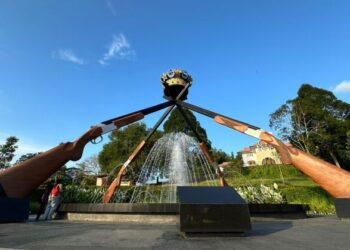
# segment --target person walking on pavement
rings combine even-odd
[[[41,214],[45,212],[47,204],[48,204],[49,196],[53,186],[51,182],[49,182],[46,186],[46,187],[41,197],[40,202],[40,207],[37,213],[37,215],[35,221],[38,221],[39,219]]]
[[[45,211],[45,217],[44,215],[45,220],[52,219],[60,204],[62,200],[63,196],[63,186],[61,182],[57,182],[52,189],[49,196],[48,203],[48,204]]]

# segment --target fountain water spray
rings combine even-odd
[[[165,135],[157,141],[151,150],[142,168],[135,187],[131,200],[132,203],[143,203],[147,202],[168,203],[177,203],[176,186],[182,186],[198,185],[215,186],[219,185],[215,175],[215,171],[208,162],[202,151],[198,146],[198,142],[193,138],[181,132]]]

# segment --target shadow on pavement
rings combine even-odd
[[[246,233],[246,235],[247,237],[252,236],[263,236],[286,230],[292,227],[292,225],[293,225],[291,221],[267,221],[263,222],[253,222],[252,225],[252,230]]]

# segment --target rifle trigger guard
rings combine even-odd
[[[91,140],[92,145],[93,144],[98,144],[102,142],[103,141],[103,137],[101,136],[98,137]],[[101,138],[98,140],[96,139]]]

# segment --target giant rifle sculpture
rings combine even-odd
[[[178,107],[185,120],[193,131],[199,142],[199,146],[210,163],[216,168],[216,172],[220,179],[221,185],[226,185],[225,179],[193,126],[189,121],[182,109],[188,109],[210,117],[216,122],[240,132],[263,141],[275,147],[279,153],[284,164],[291,164],[303,172],[335,198],[350,198],[350,173],[329,163],[291,146],[285,144],[271,134],[255,126],[219,114],[185,102],[187,98],[188,90],[192,83],[192,78],[186,71],[175,69],[161,75],[161,82],[164,88],[164,97],[168,101],[157,105],[108,120],[92,127],[75,141],[63,143],[26,161],[0,172],[0,196],[11,198],[23,198],[28,196],[51,175],[59,169],[70,160],[75,161],[80,159],[85,146],[89,141],[93,142],[102,135],[142,119],[149,114],[167,108],[165,112],[145,138],[134,151],[120,169],[117,175],[109,187],[103,198],[103,203],[108,203],[116,189],[120,186],[121,180],[127,168],[130,164],[137,156],[143,148],[149,139],[175,106]]]

